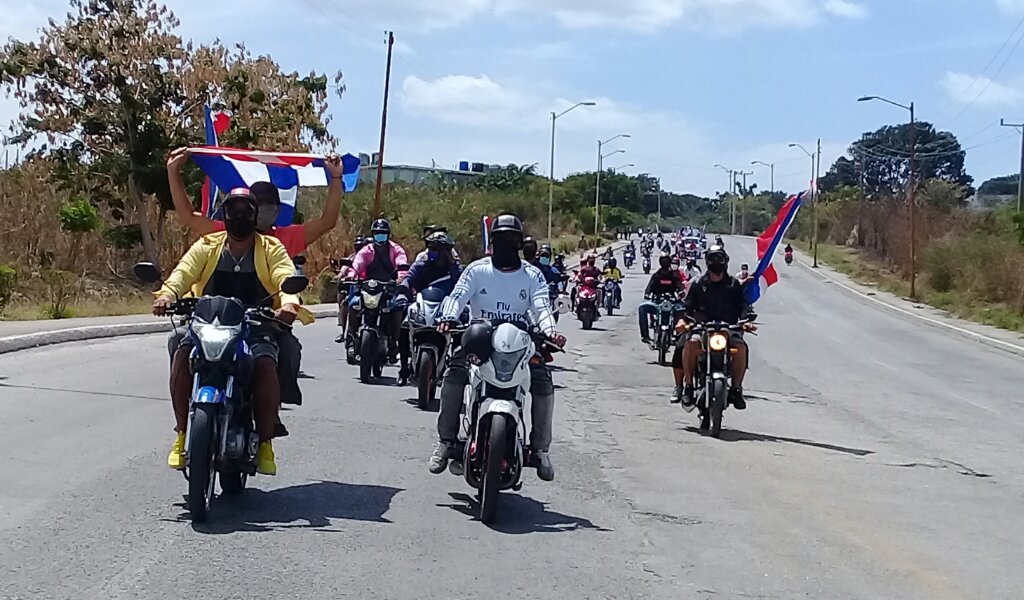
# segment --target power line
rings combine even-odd
[[[946,105],[943,110],[950,108],[965,94],[971,90],[980,80],[992,65],[998,58],[1009,43],[1017,33],[1024,23],[1024,17],[1022,17],[1011,32],[1004,41],[997,52],[992,57],[971,83]]]
[[[951,119],[946,124],[947,129],[949,124],[955,121],[960,117],[980,99],[1004,69],[1009,60],[1024,40],[1024,31],[1022,31],[1014,45],[1004,58],[996,72],[990,77],[985,85],[978,94]],[[1024,23],[1024,19],[1022,19],[1021,23]]]

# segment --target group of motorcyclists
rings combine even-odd
[[[409,335],[403,335],[405,308],[420,292],[432,287],[444,296],[436,329],[443,334],[466,323],[462,315],[468,306],[472,318],[536,328],[560,347],[566,338],[555,330],[559,299],[573,282],[569,303],[575,309],[581,289],[595,287],[599,306],[621,307],[623,275],[611,247],[602,255],[603,265],[598,269],[596,254],[583,255],[580,266],[572,272],[550,246],[525,235],[522,222],[514,214],[501,214],[492,221],[490,254],[463,267],[455,248],[456,242],[443,225],[429,225],[423,229],[423,248],[410,265],[406,250],[393,239],[392,223],[382,216],[372,221],[368,236],[354,238],[352,255],[332,262],[338,287],[339,337],[349,363],[359,360],[356,333],[360,330],[359,283],[371,280],[392,283],[397,309],[389,312],[385,324],[387,362],[399,364],[399,382],[408,381],[411,372]],[[152,307],[155,314],[167,314],[186,295],[235,298],[247,307],[266,306],[276,326],[254,328],[246,343],[252,359],[250,375],[257,446],[254,471],[268,476],[278,473],[272,439],[289,435],[279,416],[280,403],[302,404],[298,383],[301,346],[289,327],[296,321],[309,325],[314,319],[296,294],[283,292],[285,280],[296,273],[294,258],[336,225],[343,195],[341,160],[334,154],[327,159],[328,199],[322,215],[302,225],[276,226],[281,192],[269,181],[231,190],[222,202],[222,223],[194,212],[180,172],[189,152],[183,148],[172,153],[166,162],[172,197],[179,219],[199,238],[162,283]],[[746,264],[739,280],[728,274],[729,258],[722,243],[713,244],[704,255],[708,273],[702,273],[695,256],[662,235],[640,232],[639,251],[647,260],[658,250],[658,268],[651,276],[638,310],[641,339],[650,344],[649,324],[657,305],[649,300],[667,296],[675,302],[674,329],[678,334],[672,361],[675,383],[674,401],[691,411],[694,405],[693,378],[702,348],[699,340],[686,334],[687,321],[709,319],[736,322],[751,311],[742,295]],[[437,426],[438,442],[428,461],[428,470],[437,475],[452,463],[452,473],[458,473],[463,454],[459,437],[459,421],[470,365],[484,358],[462,346],[454,346],[442,378]],[[171,356],[170,385],[176,432],[167,466],[179,470],[186,468],[190,404],[195,393],[191,361],[194,341],[187,335],[176,332],[168,343]],[[529,361],[532,408],[529,462],[542,480],[551,481],[556,473],[549,454],[555,394],[547,357]],[[748,354],[741,333],[728,342],[735,350],[729,401],[736,409],[746,408],[741,387]],[[634,264],[637,248],[631,239],[622,252],[627,269]]]

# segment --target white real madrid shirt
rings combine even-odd
[[[442,308],[445,320],[455,320],[468,304],[471,308],[473,318],[487,319],[493,323],[510,322],[528,325],[535,323],[548,335],[555,332],[555,324],[550,308],[548,286],[541,271],[523,260],[519,269],[509,272],[501,271],[493,266],[489,256],[470,264],[463,272],[453,291],[445,300]]]

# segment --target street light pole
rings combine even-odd
[[[604,141],[598,140],[598,154],[595,197],[595,228],[594,235],[599,235],[599,230],[600,188],[601,173],[603,169],[603,159],[609,156],[620,153],[626,152],[620,149],[606,155],[601,154],[603,145],[620,138],[630,138],[632,135],[624,133],[612,137]]]
[[[768,163],[761,161],[754,160],[751,164],[754,165],[760,165],[765,166],[770,168],[770,180],[771,192],[773,195],[775,191],[774,180],[774,173],[775,163]]]
[[[811,186],[812,228],[812,248],[813,260],[812,267],[818,268],[817,259],[818,232],[817,223],[817,208],[816,204],[817,188],[817,167],[815,161],[815,155],[800,144],[796,143],[791,143],[787,146],[791,148],[798,148],[806,154],[810,158],[811,164],[811,177],[809,185]]]
[[[552,240],[553,191],[554,187],[555,151],[555,131],[557,118],[581,106],[595,106],[596,102],[589,101],[587,102],[580,102],[559,113],[551,112],[551,119],[552,123],[551,136],[550,165],[549,176],[549,201],[547,239],[550,244]]]
[[[916,194],[914,176],[916,157],[916,133],[915,106],[913,102],[906,105],[877,96],[865,96],[857,99],[860,102],[878,100],[909,111],[910,115],[910,153],[908,175],[908,195],[910,226],[910,299],[916,299]]]
[[[1021,213],[1022,209],[1022,199],[1024,199],[1024,124],[1020,124],[1006,123],[1004,118],[1000,120],[1000,125],[1004,127],[1013,127],[1021,130],[1021,152],[1020,157],[1021,161],[1020,172],[1018,180],[1017,203],[1016,209],[1017,213]]]
[[[746,203],[746,198],[748,194],[748,191],[746,179],[748,175],[752,175],[754,171],[748,172],[740,171],[739,175],[743,176],[742,193],[740,197],[740,216],[741,214],[739,233],[741,235],[745,235],[746,227],[745,229]]]

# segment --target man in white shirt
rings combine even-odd
[[[456,321],[468,303],[472,307],[473,317],[486,319],[495,325],[506,322],[523,325],[536,324],[560,345],[564,345],[566,339],[555,331],[555,322],[550,309],[548,286],[541,271],[520,258],[519,252],[523,245],[524,235],[521,221],[515,215],[503,214],[494,219],[491,231],[492,255],[469,264],[442,306],[442,331]],[[436,474],[443,472],[451,459],[460,469],[462,456],[458,438],[459,422],[465,387],[468,383],[468,364],[464,351],[459,349],[449,364],[442,388],[437,426],[439,441],[429,461],[429,472]],[[531,366],[532,428],[530,433],[531,465],[537,469],[538,477],[545,481],[551,481],[555,475],[548,453],[552,438],[554,391],[550,370],[544,362]]]

